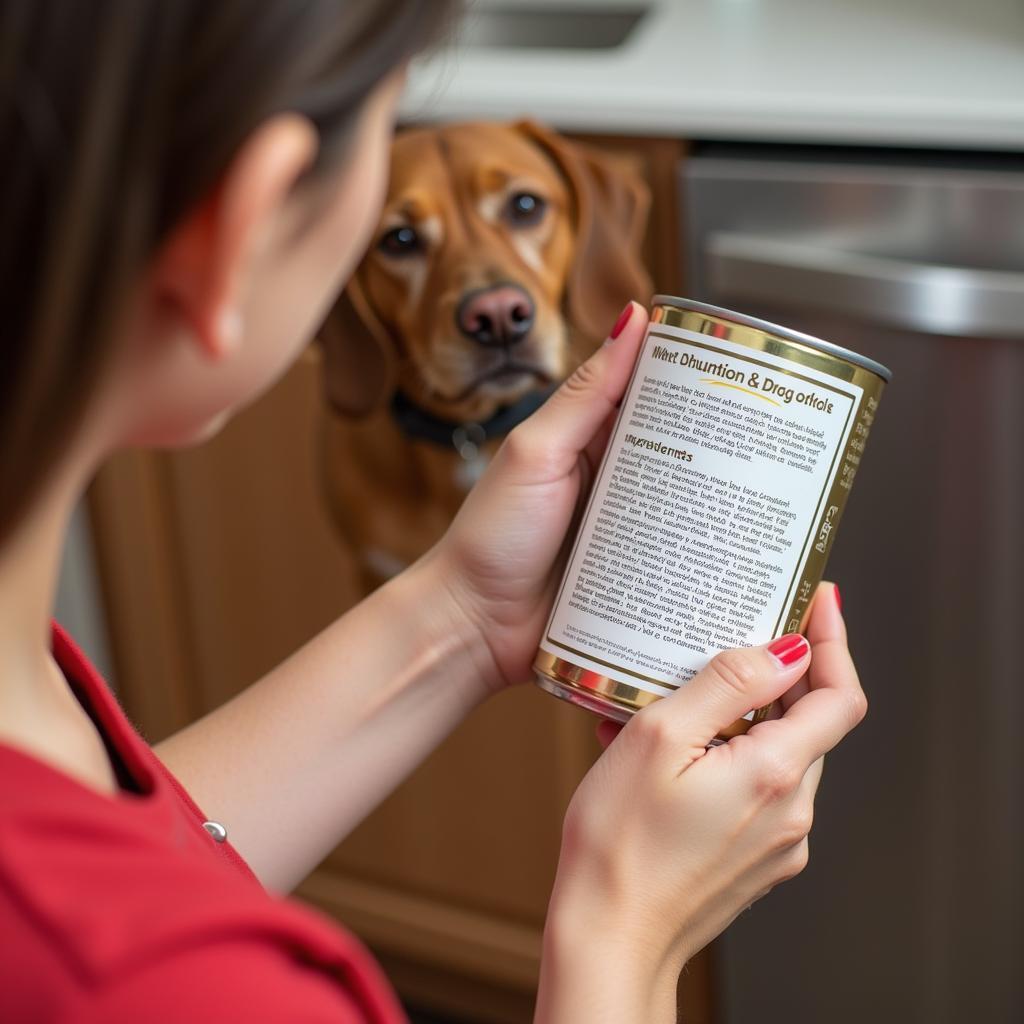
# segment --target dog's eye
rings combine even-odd
[[[416,231],[408,225],[403,225],[392,229],[386,232],[380,239],[377,246],[380,251],[388,256],[401,257],[411,255],[418,252],[422,249],[422,241]]]
[[[510,222],[516,226],[527,226],[535,224],[542,218],[546,208],[546,201],[540,196],[527,192],[517,192],[511,196],[508,202],[507,215]]]

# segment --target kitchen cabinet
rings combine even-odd
[[[254,681],[358,600],[355,562],[335,534],[321,488],[320,442],[325,413],[319,377],[319,351],[312,346],[279,385],[202,448],[178,453],[123,452],[103,469],[91,490],[90,505],[119,691],[127,712],[154,743]],[[524,1023],[532,1017],[543,921],[558,854],[562,815],[575,786],[598,754],[593,718],[526,686],[497,697],[473,716],[308,878],[299,893],[357,932],[372,947],[407,1001],[477,1022]],[[631,154],[653,185],[656,211],[646,249],[656,279],[665,289],[679,282],[674,182],[683,145],[656,140],[628,142],[588,139]],[[687,1024],[710,1022],[710,960],[702,955],[691,964],[680,986],[680,1002]]]

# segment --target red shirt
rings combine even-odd
[[[395,1024],[406,1019],[373,959],[355,939],[303,906],[268,894],[230,843],[218,843],[201,827],[205,817],[132,727],[98,674],[59,628],[53,628],[54,656],[136,793],[127,788],[112,797],[101,794],[18,749],[0,743],[0,1021],[10,1024],[58,1021],[62,1024],[163,1024],[167,1022],[295,1022],[299,1024]]]

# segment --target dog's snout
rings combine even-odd
[[[523,338],[529,333],[534,321],[534,306],[530,297],[523,289],[513,285],[502,285],[473,291],[464,296],[455,312],[456,325],[463,335],[482,345],[509,345]]]

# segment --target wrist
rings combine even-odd
[[[574,881],[570,886],[563,881],[556,883],[544,931],[543,972],[550,980],[557,979],[565,994],[585,992],[590,1005],[587,1020],[656,1023],[676,1020],[676,990],[683,962],[672,950],[669,943],[660,941],[652,929],[637,926],[637,917],[624,908],[614,908],[599,890],[588,892],[582,882]],[[561,1015],[551,1015],[551,1022],[563,1019]],[[565,1013],[564,1020],[577,1015]]]
[[[446,537],[433,548],[423,561],[427,570],[431,575],[431,586],[440,597],[446,614],[458,629],[461,646],[472,667],[483,698],[506,688],[508,684],[499,662],[493,642],[493,627],[488,627],[486,617],[482,614],[480,598],[468,583],[467,575]]]
[[[416,623],[415,647],[438,665],[446,686],[456,686],[463,692],[468,710],[499,688],[495,663],[484,633],[460,597],[457,576],[449,565],[442,549],[435,546],[404,572],[390,581],[382,590],[392,589],[391,598],[397,606],[392,609],[393,622]]]

